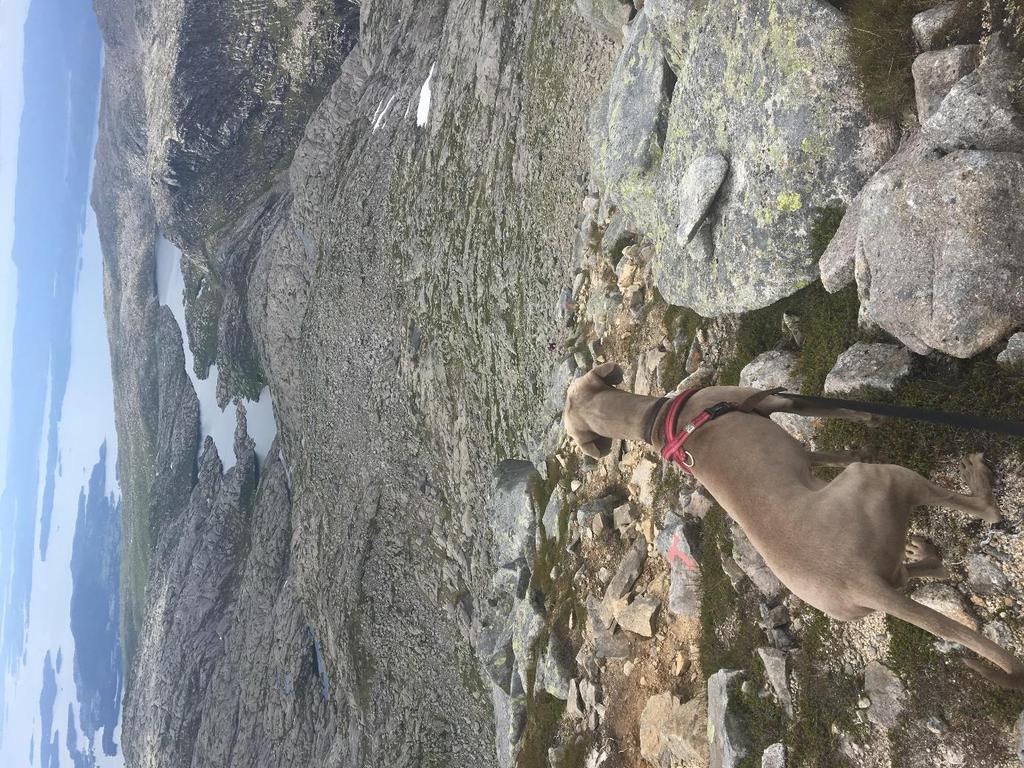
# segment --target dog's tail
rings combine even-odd
[[[880,610],[923,629],[943,639],[957,643],[973,651],[1000,669],[995,669],[975,659],[968,658],[962,659],[968,667],[992,682],[1005,688],[1024,690],[1024,664],[1013,655],[980,633],[898,592],[886,583],[879,583],[866,596],[867,607]]]

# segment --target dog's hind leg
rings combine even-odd
[[[971,491],[971,495],[964,495],[938,485],[909,470],[907,482],[913,485],[914,506],[948,506],[991,523],[997,523],[1003,518],[992,495],[992,471],[985,465],[982,453],[976,453],[963,458],[961,462],[961,474]]]

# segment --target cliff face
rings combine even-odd
[[[583,121],[614,54],[566,8],[531,2],[522,4],[395,0],[361,4],[359,44],[353,49],[353,8],[346,3],[197,3],[106,0],[98,7],[109,46],[95,200],[103,231],[125,503],[126,627],[132,658],[125,704],[124,743],[131,765],[491,765],[495,758],[492,696],[469,641],[477,608],[498,565],[487,513],[494,464],[542,443],[556,410],[544,395],[557,361],[548,344],[566,334],[552,297],[569,285],[580,181],[587,165]],[[156,306],[153,255],[157,227],[184,248],[189,337],[199,367],[219,363],[222,401],[270,383],[280,432],[277,448],[258,470],[243,432],[236,442],[237,465],[225,476],[209,444],[194,471],[198,422],[181,355]],[[432,71],[428,121],[417,125],[421,88]]]

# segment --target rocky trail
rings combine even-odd
[[[102,236],[124,499],[125,755],[138,766],[741,766],[1012,766],[1024,759],[1024,697],[996,690],[957,661],[958,651],[894,619],[837,623],[787,593],[741,531],[703,490],[641,445],[620,444],[601,462],[585,458],[569,443],[559,418],[570,381],[600,361],[622,362],[630,389],[651,395],[716,382],[839,394],[1017,419],[1024,410],[1024,217],[1024,148],[1018,8],[964,2],[577,0],[573,3],[379,0],[200,3],[196,0],[96,0],[107,49],[94,201]],[[891,420],[871,427],[778,416],[779,424],[811,448],[860,449],[959,488],[958,457],[985,450],[1005,520],[990,528],[936,508],[920,512],[912,526],[943,552],[951,577],[918,585],[912,595],[1024,655],[1024,456],[1020,442]],[[198,402],[186,371],[180,329],[156,295],[156,249],[161,235],[182,249],[187,339],[200,378],[216,363],[220,405],[271,390],[279,436],[265,461],[257,460],[241,406],[232,468],[200,434]]]

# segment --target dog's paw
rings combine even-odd
[[[964,481],[969,486],[972,496],[984,500],[987,504],[987,509],[979,514],[983,519],[991,523],[999,523],[1002,519],[1002,514],[995,502],[992,490],[993,473],[984,460],[984,455],[980,453],[973,453],[961,459],[961,474]]]

